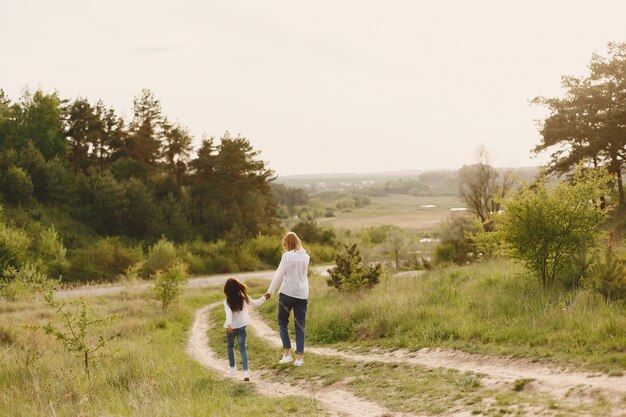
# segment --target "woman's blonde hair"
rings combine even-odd
[[[282,241],[283,245],[287,251],[298,250],[305,250],[302,246],[301,240],[299,238],[294,232],[289,232],[283,237]]]

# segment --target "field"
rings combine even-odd
[[[89,378],[83,373],[82,360],[51,337],[25,326],[33,323],[58,322],[59,316],[43,302],[0,304],[0,416],[103,416],[233,416],[345,415],[350,416],[410,415],[465,416],[472,415],[619,416],[626,402],[624,305],[610,304],[583,291],[567,295],[556,293],[543,294],[513,263],[500,261],[425,274],[387,276],[370,292],[343,294],[326,286],[323,277],[313,275],[307,326],[306,366],[299,368],[276,364],[281,352],[275,329],[276,300],[272,298],[253,315],[247,340],[253,381],[244,384],[239,373],[228,377],[225,353],[221,287],[190,288],[170,311],[162,312],[145,288],[121,287],[108,295],[87,297],[95,316],[117,315],[113,321],[95,329],[94,336],[118,334],[97,359]],[[259,274],[249,283],[253,297],[261,296],[267,284]]]
[[[391,195],[393,196],[372,197],[370,204],[362,208],[354,209],[349,212],[337,212],[335,217],[319,219],[320,224],[331,226],[335,228],[357,230],[379,225],[394,225],[413,232],[421,232],[432,231],[451,214],[450,208],[464,207],[463,202],[457,197],[444,196],[434,197],[417,197],[405,195]],[[422,207],[432,204],[436,207]]]

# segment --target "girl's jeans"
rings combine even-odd
[[[295,325],[296,345],[296,353],[300,354],[304,353],[304,343],[305,333],[306,315],[308,300],[291,297],[282,293],[279,294],[278,315],[278,322],[280,331],[280,335],[284,349],[291,349],[291,344],[288,327],[290,313],[293,308],[294,314]]]
[[[237,339],[242,362],[242,367],[244,371],[248,371],[248,359],[246,347],[246,337],[247,335],[246,326],[240,327],[242,328],[233,329],[233,331],[230,335],[226,330],[227,350],[230,368],[235,367],[234,348],[234,343],[236,337]]]

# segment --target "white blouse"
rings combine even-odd
[[[250,317],[247,307],[248,305],[255,306],[259,306],[263,304],[266,300],[263,296],[257,300],[253,300],[248,296],[248,302],[243,301],[243,307],[241,311],[232,311],[226,300],[223,302],[225,310],[226,315],[226,319],[223,327],[227,329],[229,325],[234,329],[242,328],[248,324]]]
[[[300,299],[308,299],[309,291],[309,285],[308,281],[307,270],[310,259],[309,255],[303,250],[295,250],[283,253],[280,263],[267,292],[273,294],[277,286],[282,282],[279,292],[292,297]]]

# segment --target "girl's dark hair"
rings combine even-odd
[[[243,302],[248,303],[248,296],[247,289],[246,285],[234,278],[229,278],[226,282],[224,288],[224,292],[226,296],[227,303],[232,311],[241,311],[243,308]]]

